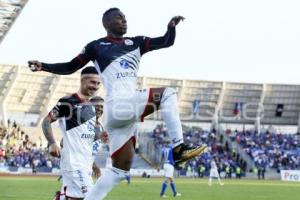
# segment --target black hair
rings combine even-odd
[[[120,9],[115,7],[114,7],[112,8],[111,8],[107,10],[103,13],[102,20],[103,24],[104,22],[111,12],[116,11],[120,11]]]
[[[99,96],[95,96],[93,97],[89,100],[93,103],[101,102],[105,100],[101,97]]]
[[[98,72],[94,66],[89,66],[85,68],[81,71],[81,77],[83,75],[90,74],[94,74],[98,75]]]

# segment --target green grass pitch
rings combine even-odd
[[[176,197],[176,199],[187,200],[295,200],[300,199],[300,182],[283,182],[278,180],[274,181],[267,180],[263,181],[253,180],[224,180],[225,186],[219,186],[215,181],[210,188],[207,184],[207,179],[181,179],[177,178],[175,181],[177,189],[182,195],[181,197]],[[51,200],[55,191],[59,189],[61,183],[56,180],[56,177],[19,177],[16,176],[12,177],[0,177],[0,200]],[[139,178],[132,178],[132,183],[128,186],[126,182],[123,182],[117,187],[107,196],[106,200],[150,200],[161,199],[159,195],[162,179],[158,178],[143,179]],[[167,191],[168,199],[173,199],[170,191],[170,187],[168,186]]]

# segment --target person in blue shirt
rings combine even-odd
[[[165,179],[162,185],[160,196],[164,198],[167,197],[165,194],[166,189],[168,185],[169,182],[170,184],[170,186],[172,190],[173,194],[174,197],[181,196],[181,194],[176,191],[176,189],[175,184],[173,179],[174,169],[175,161],[174,163],[173,150],[172,145],[171,145],[169,140],[166,140],[162,149],[161,158],[161,160],[163,164],[164,173]]]

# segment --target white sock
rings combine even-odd
[[[170,136],[173,143],[173,147],[175,147],[182,143],[183,143],[183,136],[181,122],[179,116],[178,106],[178,102],[177,98],[176,91],[172,88],[167,87],[164,92],[162,97],[160,107],[161,105],[161,110],[163,119],[166,125],[169,136]]]
[[[211,185],[212,183],[212,178],[210,176],[209,179],[208,184]]]
[[[84,199],[85,200],[100,200],[104,199],[109,192],[122,180],[125,179],[125,176],[130,174],[128,173],[130,172],[125,171],[115,168],[111,167],[113,168],[107,168],[100,177],[90,191],[89,191]]]

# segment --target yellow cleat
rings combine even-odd
[[[194,147],[188,147],[187,145],[181,144],[180,146],[176,147],[173,151],[174,159],[176,167],[177,166],[181,163],[191,159],[198,156],[202,154],[206,151],[207,147],[208,146],[204,144],[200,146]]]

